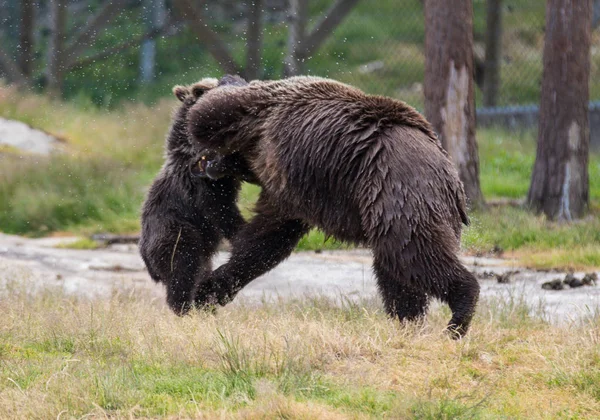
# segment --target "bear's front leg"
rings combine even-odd
[[[249,283],[256,278],[272,269],[289,256],[303,235],[307,233],[310,227],[301,220],[284,218],[270,211],[265,211],[263,205],[263,212],[259,212],[247,225],[243,227],[232,242],[232,252],[228,262],[218,268],[198,285],[195,298],[195,302],[198,307],[217,304],[224,305],[232,300],[239,291]]]

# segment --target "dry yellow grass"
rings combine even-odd
[[[401,326],[385,317],[377,301],[335,303],[322,297],[254,304],[236,303],[220,310],[216,316],[201,313],[178,319],[161,302],[133,291],[117,293],[109,300],[74,298],[52,289],[31,296],[22,285],[9,285],[0,302],[0,418],[119,418],[142,417],[197,418],[555,418],[559,417],[600,418],[600,322],[594,318],[563,326],[549,325],[517,301],[482,302],[470,334],[460,342],[451,341],[442,330],[449,316],[445,308],[434,306],[424,325]]]

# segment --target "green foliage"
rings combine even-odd
[[[113,54],[108,58],[93,65],[78,69],[68,73],[65,79],[65,91],[67,96],[76,95],[86,95],[94,104],[104,107],[110,107],[123,98],[131,97],[136,88],[139,65],[137,65],[139,52],[137,47],[117,54]],[[141,35],[142,29],[137,17],[138,11],[124,8],[115,18],[109,30],[102,33],[87,51],[87,55],[91,56],[105,49]]]

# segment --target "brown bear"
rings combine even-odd
[[[479,286],[475,277],[462,265],[458,257],[462,224],[468,224],[465,195],[456,170],[441,146],[431,126],[416,110],[404,103],[385,97],[368,95],[353,87],[331,80],[313,77],[295,77],[278,81],[255,81],[248,83],[238,77],[226,76],[219,82],[219,86],[206,92],[189,111],[188,128],[196,145],[220,156],[242,155],[262,187],[254,219],[235,235],[230,260],[201,281],[195,300],[198,305],[214,302],[225,304],[244,286],[288,257],[301,237],[313,226],[340,240],[372,248],[378,287],[388,313],[402,320],[413,320],[424,316],[430,298],[435,297],[449,304],[452,311],[449,329],[456,338],[467,332],[479,295]],[[220,157],[210,163],[219,164]]]
[[[166,161],[150,188],[142,210],[141,223],[140,253],[152,278],[165,284],[167,291],[167,302],[176,313],[182,314],[191,309],[197,281],[211,271],[211,260],[222,238],[231,239],[245,223],[236,205],[237,197],[241,183],[240,178],[246,178],[249,174],[247,167],[239,155],[233,154],[211,165],[211,174],[219,180],[212,180],[204,176],[206,159],[198,164],[197,154],[191,144],[187,130],[187,118],[189,109],[206,90],[216,86],[217,79],[205,79],[191,86],[176,86],[172,91],[182,103],[173,116],[173,122],[166,139]]]

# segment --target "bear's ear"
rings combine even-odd
[[[192,93],[195,99],[197,99],[201,97],[208,89],[207,87],[199,85],[195,85],[193,86],[192,87]]]
[[[174,95],[175,95],[182,103],[185,99],[190,93],[188,88],[184,86],[179,85],[175,85],[172,90]]]
[[[218,84],[218,86],[236,86],[240,87],[248,85],[248,82],[239,76],[237,75],[226,75],[221,78],[221,79]]]

